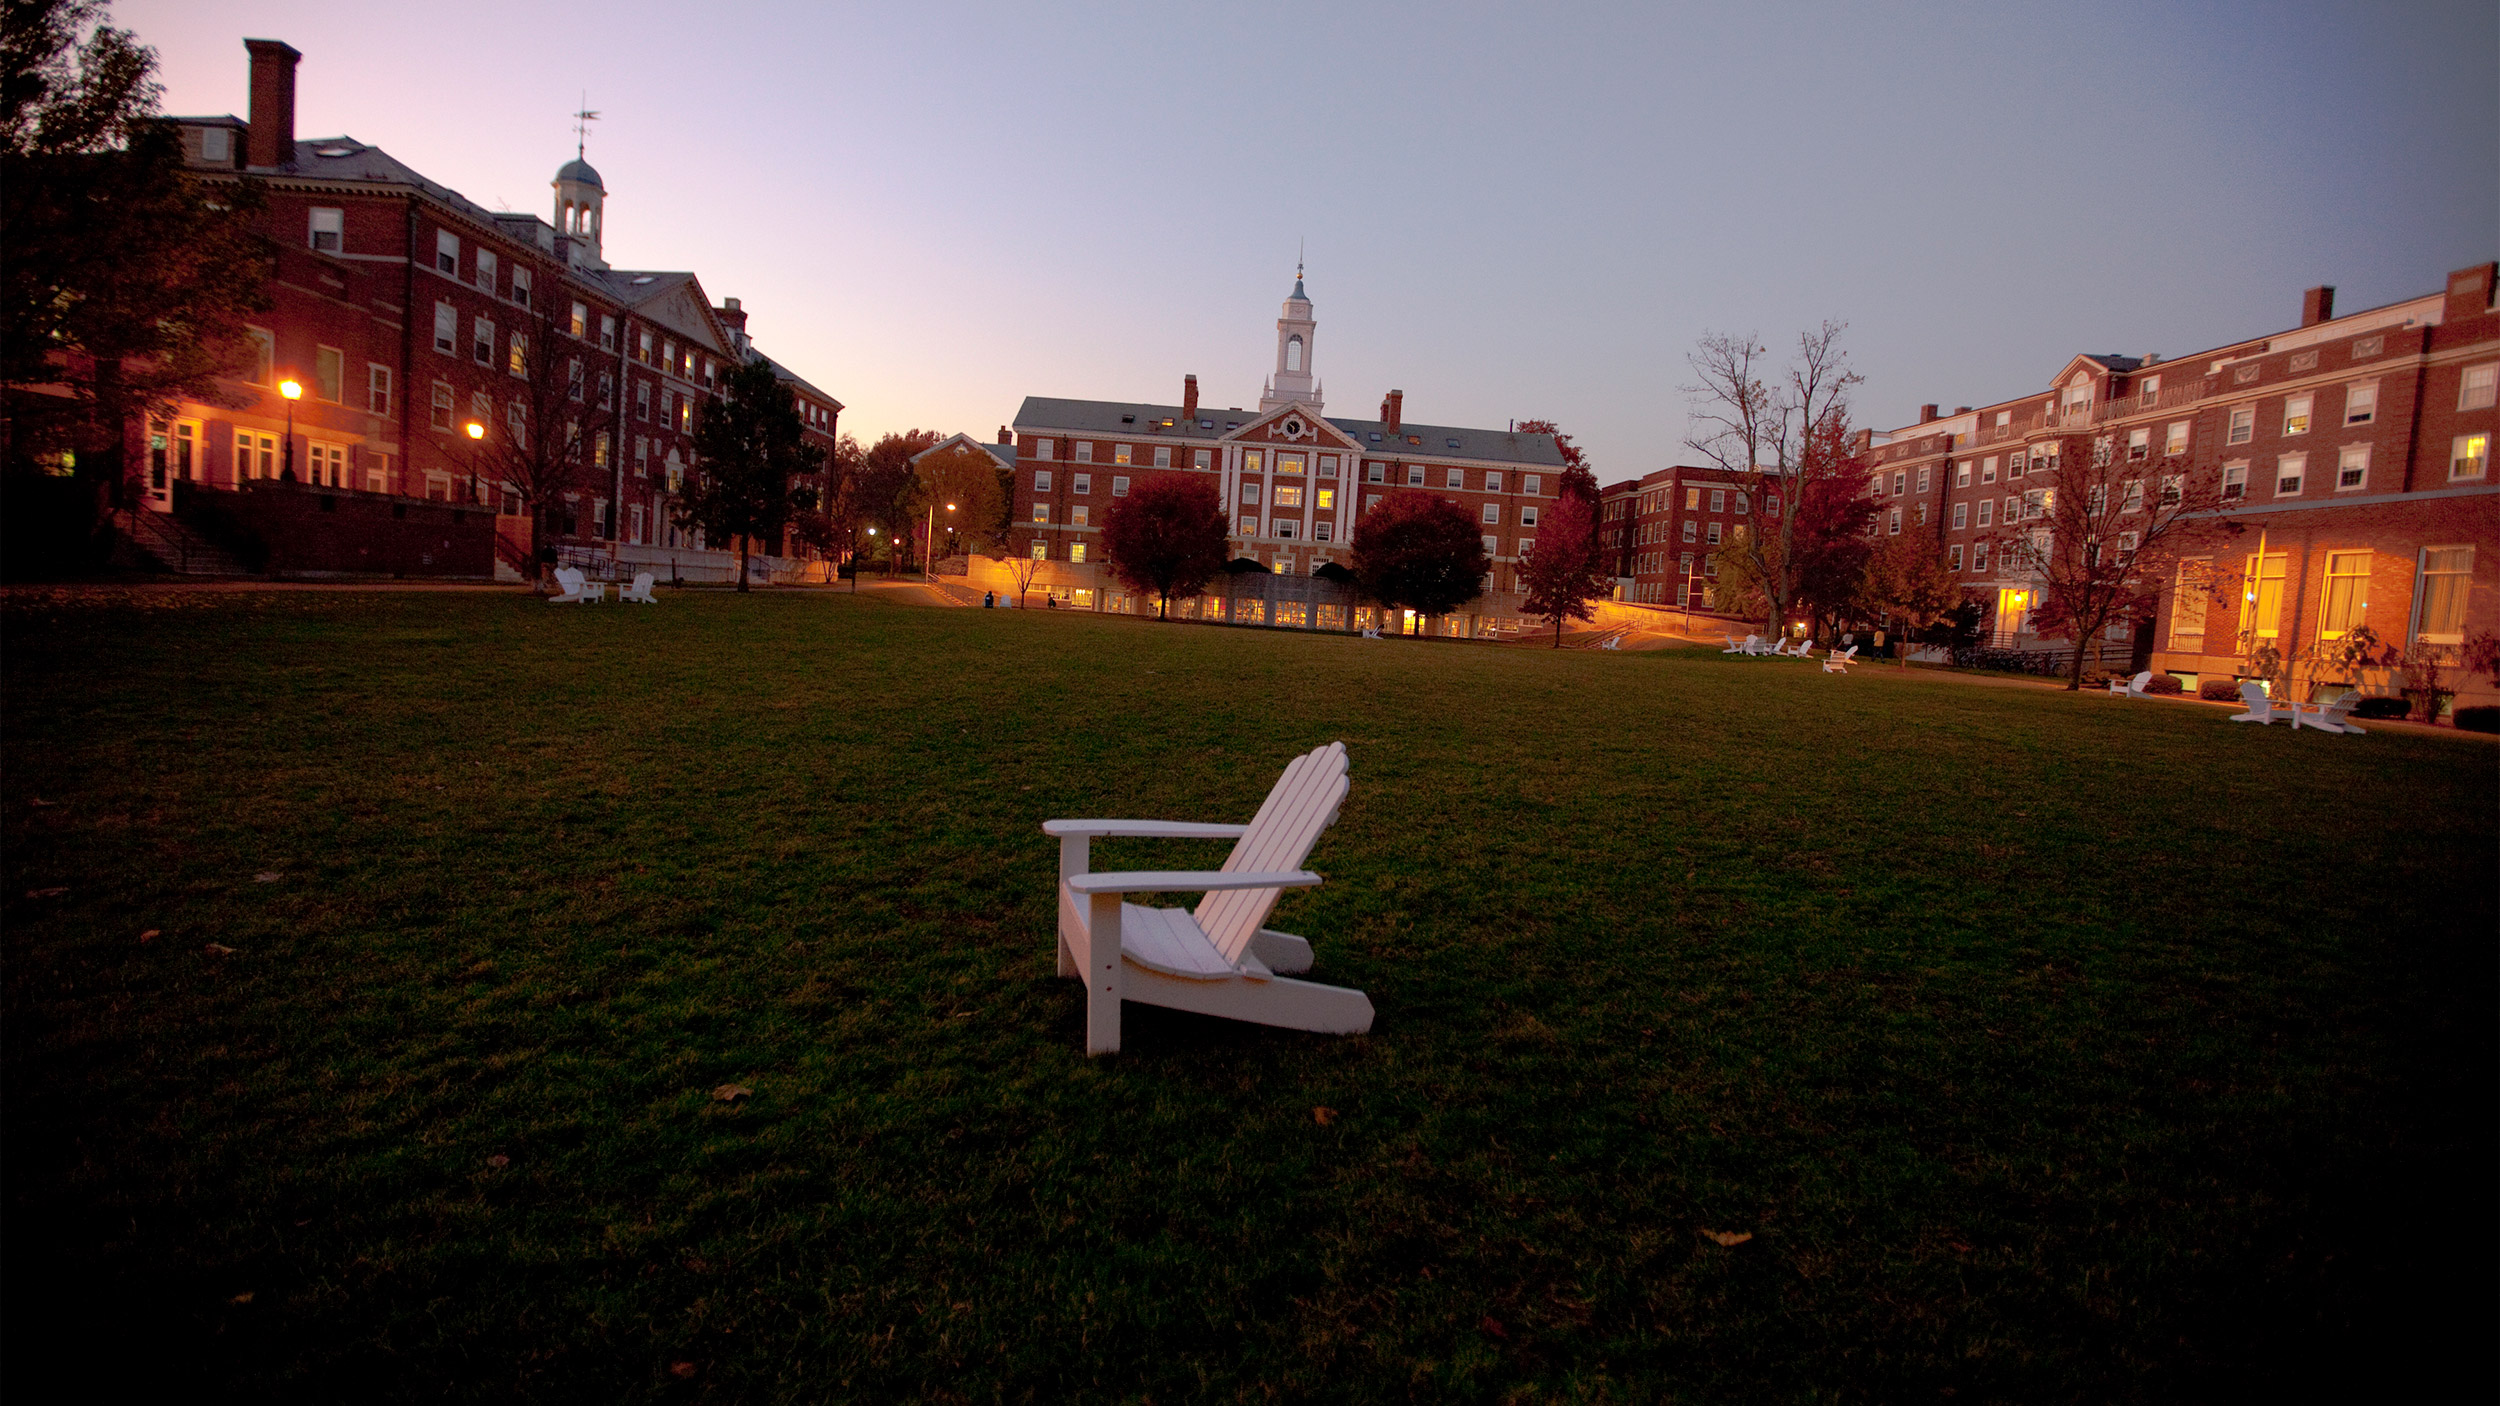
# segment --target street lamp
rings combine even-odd
[[[934,514],[937,509],[937,504],[933,499],[929,508],[928,523],[925,533],[924,578],[934,581],[933,562],[935,554],[934,531]],[[947,503],[944,508],[951,514],[955,509],[955,504]]]
[[[477,454],[486,432],[485,425],[473,419],[465,423],[465,433],[471,444],[469,456],[471,465],[472,502],[482,504],[483,500],[477,467]]]
[[[282,478],[289,482],[297,481],[293,469],[293,450],[292,421],[295,402],[300,399],[303,389],[300,383],[291,377],[280,382],[278,389],[286,404],[286,429],[284,443]]]

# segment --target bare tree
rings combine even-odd
[[[2032,615],[2075,642],[2067,687],[2079,689],[2088,645],[2113,620],[2151,611],[2160,588],[2175,577],[2181,551],[2240,531],[2226,516],[2239,500],[2227,499],[2215,473],[2189,456],[2156,454],[2149,446],[2122,446],[2112,431],[2086,442],[2080,435],[2038,446],[2026,480],[2046,477],[2009,494],[1997,551],[2040,583]]]
[[[1777,628],[1797,594],[1797,510],[1811,485],[1845,471],[1848,395],[1864,378],[1849,367],[1840,340],[1845,324],[1827,321],[1817,330],[1799,334],[1797,353],[1785,368],[1773,369],[1757,336],[1706,333],[1688,360],[1698,380],[1683,388],[1694,404],[1693,421],[1699,432],[1687,438],[1687,446],[1757,489],[1757,522],[1769,517],[1768,528],[1748,534],[1737,545],[1766,605],[1766,631]],[[1776,495],[1780,507],[1773,513],[1768,500]]]
[[[574,335],[568,321],[558,317],[561,288],[548,278],[527,321],[498,331],[504,342],[492,348],[501,398],[485,389],[474,393],[463,426],[472,449],[467,497],[492,506],[499,495],[512,498],[530,523],[524,560],[512,564],[535,581],[552,514],[566,506],[566,493],[606,484],[616,436],[618,388],[595,347]],[[560,525],[566,533],[578,533],[581,525],[568,514]]]

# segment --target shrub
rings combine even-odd
[[[2206,679],[2200,682],[2198,695],[2201,699],[2212,701],[2234,702],[2238,700],[2238,681],[2230,679]]]
[[[2408,716],[2413,708],[2410,700],[2400,697],[2369,697],[2361,700],[2353,710],[2353,717],[2368,719],[2401,719]]]
[[[2111,681],[2111,675],[2095,670],[2087,670],[2083,675],[2080,682],[2081,688],[2087,691],[2093,691],[2107,688]]]
[[[2182,682],[2174,675],[2157,672],[2147,683],[2144,690],[2147,694],[2154,695],[2176,696],[2183,692]]]
[[[2481,705],[2457,709],[2453,711],[2452,719],[2456,727],[2461,730],[2485,733],[2500,733],[2500,706]]]

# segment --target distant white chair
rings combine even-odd
[[[1600,642],[1599,649],[1613,651],[1619,649],[1621,635],[1611,635]]]
[[[1741,643],[1731,635],[1722,634],[1729,646],[1723,650],[1723,654],[1742,655],[1755,653],[1759,641],[1758,636],[1749,635]]]
[[[548,599],[550,604],[586,604],[596,598],[588,593],[585,574],[577,568],[558,567],[552,575],[561,593]]]
[[[1793,652],[1793,656],[1800,659],[1810,659],[1814,641],[1810,639],[1800,641],[1798,646]]]
[[[2288,705],[2293,729],[2297,731],[2304,727],[2314,730],[2365,736],[2365,731],[2350,721],[2350,715],[2362,698],[2357,691],[2348,691],[2331,701],[2304,705],[2296,703]]]
[[[2128,680],[2112,679],[2109,683],[2109,692],[2114,695],[2132,698],[2145,698],[2153,696],[2146,690],[2154,672],[2147,670],[2138,673]]]
[[[1830,651],[1822,662],[1823,672],[1847,674],[1847,664],[1853,661],[1859,647],[1853,644],[1844,652],[1837,650]]]
[[[1368,640],[1378,640],[1382,638],[1380,632],[1375,628],[1363,628],[1360,633],[1360,638]]]
[[[653,573],[643,572],[637,574],[629,587],[621,589],[618,598],[620,603],[634,603],[657,604],[653,592],[655,578]]]
[[[1324,829],[1333,824],[1349,787],[1345,747],[1335,742],[1291,761],[1249,825],[1123,820],[1051,820],[1042,829],[1060,840],[1058,975],[1080,977],[1087,985],[1087,1054],[1118,1052],[1123,999],[1279,1027],[1323,1033],[1356,1034],[1369,1030],[1374,1011],[1363,991],[1288,979],[1277,974],[1308,970],[1312,960],[1307,940],[1262,927],[1283,889],[1316,886],[1322,877],[1298,868]],[[1218,871],[1089,873],[1092,837],[1236,838],[1232,852]],[[1194,910],[1150,908],[1122,901],[1126,894],[1197,891],[1206,895]]]
[[[2269,698],[2262,683],[2255,680],[2242,680],[2238,688],[2246,711],[2230,716],[2229,721],[2269,724],[2279,716],[2289,719],[2297,718],[2292,705],[2277,702]]]

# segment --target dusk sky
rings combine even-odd
[[[1318,325],[1313,361],[1334,414],[1370,417],[1393,385],[1415,421],[1480,426],[1548,416],[1581,439],[1608,483],[1684,460],[1686,354],[1704,330],[1758,331],[1777,347],[1826,317],[1848,322],[1861,425],[1898,427],[1925,401],[1974,405],[2039,390],[2074,351],[2180,354],[2296,324],[2303,287],[2334,283],[2342,312],[2438,290],[2447,271],[2500,253],[2500,6],[2470,3],[1595,7],[731,5],[321,4],[122,0],[113,16],[160,52],[170,113],[247,112],[245,35],[300,48],[298,136],[354,135],[485,205],[548,214],[552,171],[573,154],[572,109],[599,109],[587,154],[607,182],[606,255],[619,267],[694,269],[713,298],[744,298],[760,346],[847,404],[842,427],[863,439],[910,426],[993,434],[1027,394],[1175,402],[1188,371],[1214,406],[1255,405],[1301,241]]]

